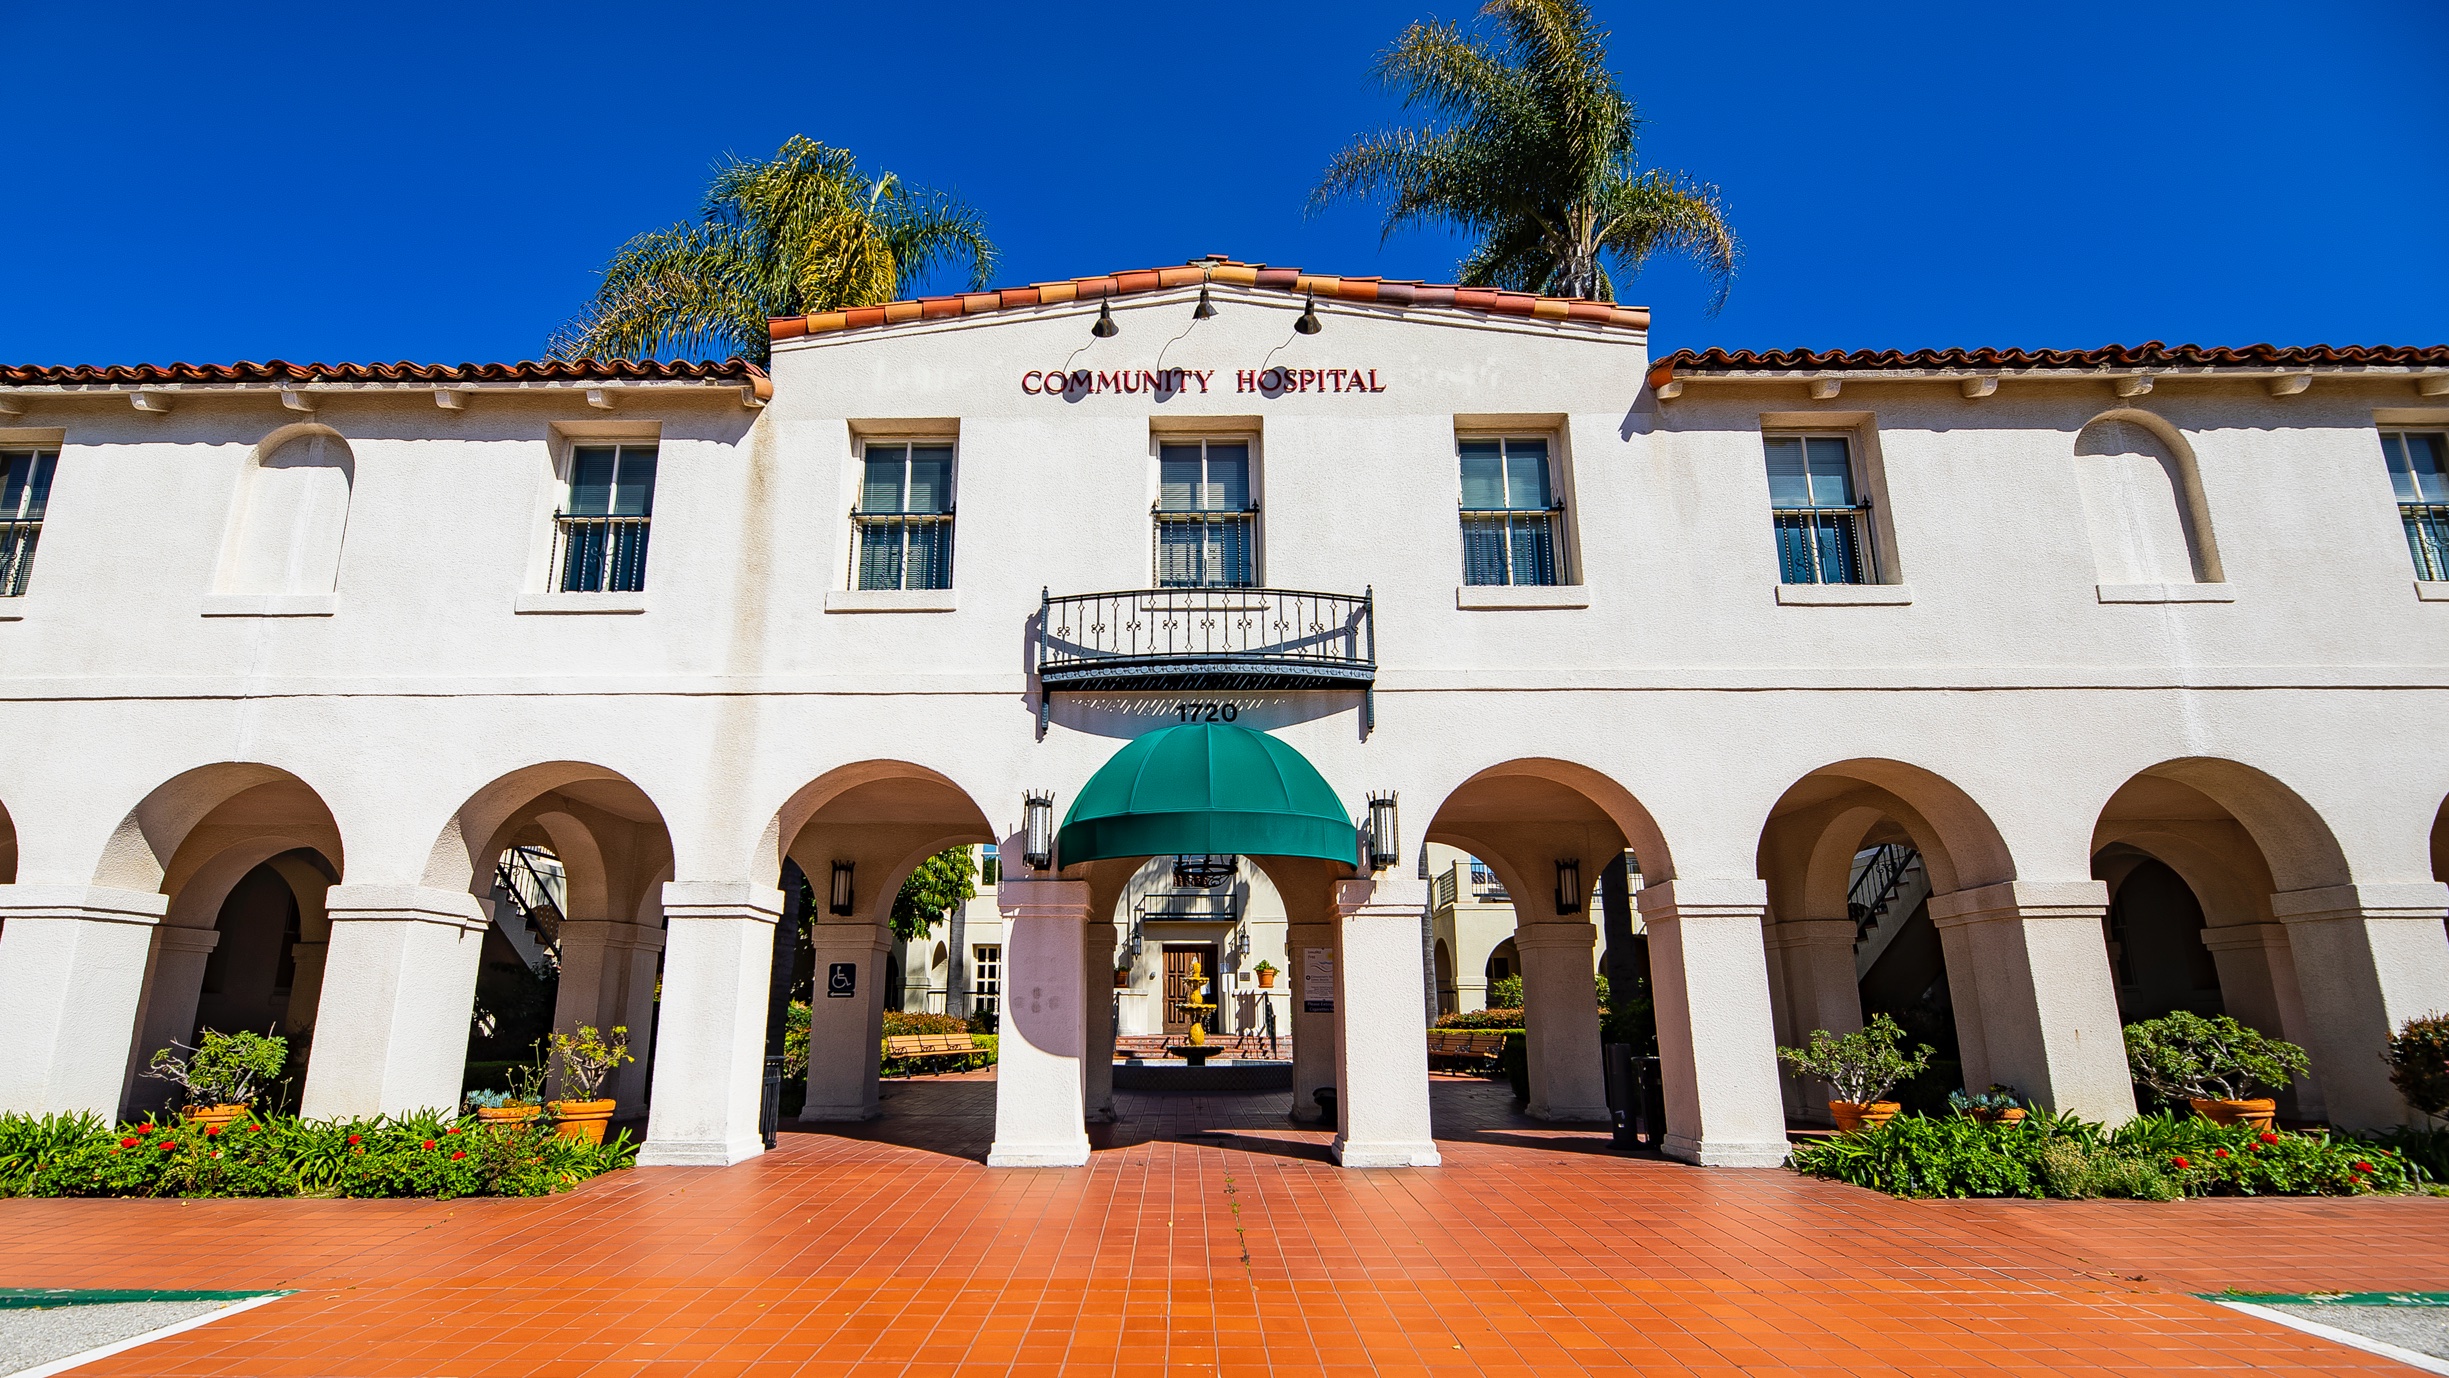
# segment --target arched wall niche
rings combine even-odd
[[[1921,853],[1935,895],[2015,880],[2016,864],[2000,832],[1985,810],[1961,788],[1927,768],[1891,759],[1865,758],[1832,763],[1806,774],[1780,797],[1762,828],[1758,872],[1767,884],[1772,914],[1779,919],[1844,918],[1852,863],[1859,849],[1882,842],[1907,842]]]
[[[2449,801],[2444,801],[2442,808],[2437,812],[2430,837],[2430,855],[2433,875],[2436,880],[2449,881]],[[5,815],[0,813],[0,823],[5,823]]]
[[[13,884],[16,879],[18,848],[13,822],[4,804],[0,804],[0,884]]]
[[[2194,453],[2182,434],[2162,418],[2135,408],[2109,410],[2085,424],[2076,436],[2073,455],[2079,491],[2099,582],[2106,585],[2220,583],[2223,577]]]
[[[328,427],[302,423],[272,432],[250,455],[235,498],[215,587],[218,592],[241,594],[326,594],[334,592],[354,484],[354,456],[345,440]]]

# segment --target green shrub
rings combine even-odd
[[[2250,1097],[2256,1088],[2280,1089],[2307,1072],[2309,1061],[2301,1047],[2268,1037],[2226,1016],[2207,1017],[2177,1010],[2163,1017],[2126,1026],[2124,1036],[2133,1081],[2172,1106],[2191,1099],[2236,1100]]]
[[[194,1048],[175,1042],[154,1054],[145,1076],[173,1083],[184,1090],[186,1104],[199,1106],[252,1105],[266,1083],[280,1076],[288,1060],[288,1041],[282,1037],[244,1032],[229,1033],[203,1029]]]
[[[2449,1184],[2449,1130],[2402,1127],[2393,1128],[2366,1136],[2367,1141],[2398,1156],[2419,1172],[2423,1182],[2434,1185]]]
[[[886,1010],[883,1015],[883,1033],[886,1037],[919,1034],[957,1034],[971,1031],[970,1023],[958,1017],[942,1014]]]
[[[1868,1104],[1877,1101],[1897,1083],[1924,1071],[1936,1051],[1926,1043],[1914,1054],[1905,1054],[1899,1046],[1904,1032],[1888,1014],[1880,1013],[1861,1029],[1839,1037],[1824,1029],[1813,1031],[1806,1049],[1778,1048],[1778,1057],[1795,1073],[1827,1082],[1836,1101]]]
[[[560,1138],[544,1125],[482,1125],[473,1120],[430,1113],[346,1121],[305,1121],[287,1117],[251,1117],[219,1127],[178,1120],[110,1126],[96,1117],[0,1115],[0,1196],[284,1197],[289,1196],[394,1197],[529,1196],[558,1192],[600,1173],[632,1166],[636,1154],[625,1133],[600,1146]]]
[[[2435,1016],[2409,1020],[2390,1041],[2385,1058],[2390,1067],[2390,1078],[2411,1107],[2434,1119],[2449,1118],[2449,1017]]]
[[[1523,1011],[1518,1008],[1500,1008],[1451,1013],[1439,1017],[1433,1027],[1443,1029],[1505,1031],[1520,1031],[1525,1028]]]
[[[1522,1009],[1525,1004],[1525,991],[1523,979],[1518,975],[1509,975],[1490,982],[1485,990],[1485,1003],[1491,1008]]]

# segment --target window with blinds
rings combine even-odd
[[[2417,579],[2428,581],[2449,580],[2449,437],[2439,432],[2384,432],[2381,438]]]
[[[1563,581],[1559,526],[1564,509],[1552,478],[1547,438],[1468,439],[1459,443],[1463,580],[1466,585],[1557,585]]]
[[[57,457],[56,451],[19,450],[0,452],[0,597],[21,596],[25,591],[43,523]]]
[[[954,450],[950,444],[901,442],[866,444],[860,494],[852,516],[855,533],[851,587],[861,590],[936,590],[952,588]]]
[[[1157,587],[1252,587],[1258,582],[1255,564],[1255,522],[1258,511],[1252,488],[1250,445],[1245,441],[1192,441],[1159,445],[1159,494],[1153,513],[1153,576]]]
[[[1764,437],[1767,473],[1782,582],[1788,584],[1861,584],[1875,582],[1866,520],[1868,504],[1858,497],[1848,438],[1841,435],[1788,435]]]
[[[642,592],[658,452],[653,445],[580,446],[573,450],[565,508],[557,515],[556,570],[550,586],[563,592]]]

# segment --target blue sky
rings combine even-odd
[[[986,214],[1007,284],[1170,263],[1213,252],[1325,271],[1451,280],[1457,244],[1422,232],[1380,243],[1375,214],[1359,205],[1305,219],[1304,192],[1346,136],[1403,117],[1370,76],[1371,59],[1415,16],[1469,17],[1473,0],[1322,4],[639,7],[91,7],[7,2],[0,15],[11,136],[0,235],[0,363],[533,357],[625,236],[692,214],[716,158],[769,153],[795,131],[855,150],[874,166],[959,192]],[[1710,319],[1698,274],[1661,261],[1618,292],[1655,308],[1656,347],[2088,346],[2113,341],[2437,343],[2449,339],[2449,5],[2438,3],[2015,6],[1600,3],[1617,70],[1645,113],[1644,160],[1718,182],[1749,255],[1727,309]]]

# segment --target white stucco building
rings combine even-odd
[[[1810,1089],[1782,1085],[1773,1045],[1857,1022],[1871,997],[1940,1010],[1967,1084],[2009,1083],[2048,1105],[2112,1119],[2130,1113],[2120,1009],[2216,1006],[2312,1050],[2295,1110],[2362,1127],[2406,1116],[2375,1054],[2399,1021],[2449,1007],[2449,748],[2427,726],[2449,708],[2449,576],[2441,569],[2449,348],[1649,357],[1644,310],[1203,262],[777,323],[772,365],[0,369],[0,1109],[113,1111],[134,1096],[133,1065],[215,1009],[311,1031],[306,1113],[398,1111],[457,1098],[500,855],[524,842],[566,868],[558,1019],[654,1028],[654,1053],[614,1089],[649,1108],[648,1163],[727,1163],[758,1151],[757,1108],[786,861],[824,901],[814,960],[849,988],[815,1006],[811,1117],[872,1114],[892,896],[910,866],[950,845],[1000,844],[998,1164],[1078,1163],[1109,1092],[1112,973],[1150,856],[1233,852],[1252,939],[1213,929],[1235,975],[1281,951],[1299,1109],[1339,1087],[1338,1157],[1352,1166],[1434,1163],[1422,1037],[1430,845],[1482,860],[1510,899],[1531,1014],[1532,1112],[1567,1119],[1603,1114],[1592,981],[1600,868],[1633,852],[1675,1154],[1713,1164],[1773,1163]],[[1337,830],[1394,794],[1399,853],[1373,866]],[[1071,823],[1049,871],[1027,865],[1026,791]],[[242,881],[283,930],[226,935]]]

